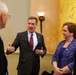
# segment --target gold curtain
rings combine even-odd
[[[76,23],[76,0],[60,0],[60,6],[59,10],[60,8],[59,13],[59,18],[58,31],[58,41],[61,41],[63,39],[62,32],[62,27],[63,23],[68,22],[68,21]]]

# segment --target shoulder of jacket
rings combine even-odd
[[[18,34],[28,33],[26,32],[28,31],[24,31],[22,32],[18,32]]]
[[[38,35],[43,36],[43,35],[37,32],[34,32]]]

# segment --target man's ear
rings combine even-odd
[[[1,20],[4,22],[6,14],[4,13],[2,13],[1,16]]]

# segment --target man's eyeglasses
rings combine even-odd
[[[11,15],[8,15],[8,19],[10,19]]]

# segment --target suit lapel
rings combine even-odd
[[[36,33],[38,41],[38,43],[41,41],[40,36],[38,33]]]
[[[41,39],[40,35],[36,32],[38,43],[36,47],[35,46],[35,51],[36,49],[39,45],[40,41],[41,43]]]
[[[28,42],[28,35],[27,30],[24,34],[24,40]]]
[[[0,36],[0,51],[4,52],[4,47],[3,42]]]
[[[26,41],[30,49],[31,49],[30,44],[28,40],[28,33],[27,30],[24,34],[24,41]]]

